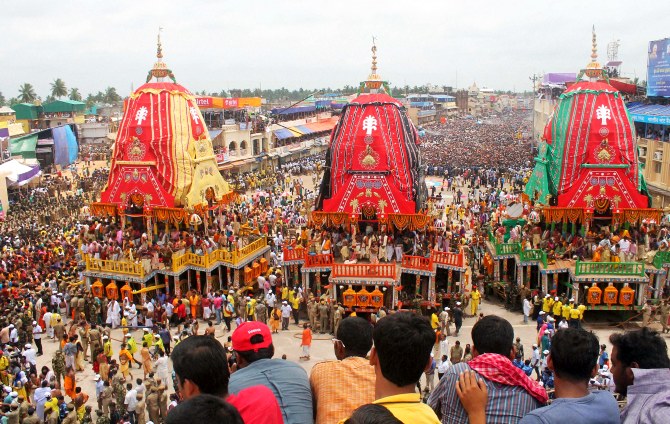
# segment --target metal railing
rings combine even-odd
[[[457,253],[436,251],[434,250],[431,256],[434,263],[440,264],[460,267],[464,267],[464,258],[463,253]]]
[[[307,267],[313,267],[330,266],[334,263],[334,259],[332,254],[317,254],[315,255],[308,255],[304,256],[305,261],[304,266]]]
[[[644,268],[645,268],[643,263],[631,262],[587,262],[577,261],[575,267],[575,276],[592,274],[593,275],[634,275],[643,276],[645,275]]]
[[[264,236],[238,250],[228,251],[230,250],[220,249],[201,255],[189,252],[179,255],[173,254],[171,269],[174,272],[179,272],[187,266],[193,266],[203,268],[208,268],[217,264],[237,265],[258,252],[267,246],[267,238]],[[136,263],[125,261],[102,260],[93,258],[89,255],[84,255],[87,271],[95,271],[113,274],[131,275],[141,278],[145,277],[145,269],[142,263]]]
[[[403,255],[401,265],[403,268],[407,268],[420,270],[433,271],[433,263],[432,256],[430,257],[417,256]]]
[[[144,264],[125,261],[104,260],[93,258],[89,255],[85,255],[86,271],[94,271],[135,276],[143,278],[145,274]]]
[[[657,251],[653,259],[653,264],[657,269],[661,269],[665,263],[670,263],[670,251]]]
[[[542,263],[546,268],[547,264],[547,259],[546,252],[541,249],[530,249],[526,250],[521,250],[520,257],[522,262],[534,261],[538,261]]]
[[[332,269],[332,276],[335,277],[372,278],[389,278],[396,279],[396,265],[392,263],[390,264],[342,264],[334,263]]]

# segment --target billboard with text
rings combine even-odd
[[[670,38],[659,40],[649,42],[648,59],[647,92],[647,96],[656,97],[670,97]]]

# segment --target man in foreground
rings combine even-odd
[[[338,423],[342,419],[348,417],[357,408],[362,405],[373,402],[375,398],[375,370],[370,364],[366,357],[372,346],[372,325],[367,321],[358,317],[348,317],[340,322],[333,345],[337,361],[327,361],[316,364],[311,371],[310,380],[315,405],[316,421],[320,424]]]
[[[249,387],[261,385],[271,390],[280,406],[285,424],[300,424],[312,422],[313,414],[312,394],[306,372],[301,366],[293,362],[279,359],[272,359],[274,353],[271,332],[268,326],[257,321],[250,321],[242,324],[234,332],[232,336],[232,346],[237,358],[238,369],[230,378],[229,391],[234,394],[240,393]]]
[[[547,365],[554,373],[555,394],[556,398],[551,405],[530,411],[519,423],[524,424],[568,423],[573,424],[591,423],[596,424],[618,424],[620,421],[618,405],[612,394],[608,391],[589,391],[589,380],[598,374],[599,341],[595,335],[582,329],[573,329],[569,328],[558,332],[553,336],[549,355],[547,361]]]
[[[547,403],[547,393],[539,384],[528,377],[523,371],[511,364],[515,354],[513,346],[514,338],[513,328],[509,322],[497,316],[489,315],[478,321],[472,329],[473,351],[473,359],[468,362],[456,364],[449,368],[430,397],[428,403],[441,418],[442,423],[468,423],[468,415],[457,395],[456,385],[462,372],[475,371],[477,380],[482,379],[486,385],[488,396],[488,402],[486,408],[486,424],[516,424],[530,411]]]
[[[656,332],[645,328],[635,331],[612,334],[609,339],[613,346],[611,353],[611,371],[615,385],[615,391],[623,396],[627,396],[627,404],[621,413],[621,420],[622,424],[637,423],[670,423],[670,361],[665,340]]]
[[[177,383],[177,388],[183,399],[189,400],[203,394],[212,395],[226,401],[236,407],[245,422],[279,424],[283,422],[279,406],[272,392],[264,386],[254,386],[240,391],[235,395],[229,394],[229,384],[230,376],[225,349],[215,338],[204,336],[189,336],[174,348],[171,357]]]
[[[389,315],[378,321],[373,331],[373,339],[374,343],[370,355],[370,364],[374,366],[376,376],[375,389],[376,404],[384,406],[397,418],[404,423],[410,424],[438,424],[439,420],[433,411],[420,401],[420,394],[416,392],[415,387],[423,372],[429,367],[432,360],[430,355],[435,341],[435,335],[428,320],[424,318],[411,313],[402,312]]]

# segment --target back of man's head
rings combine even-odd
[[[372,332],[373,328],[371,324],[363,318],[357,317],[347,317],[341,321],[338,327],[336,338],[342,341],[347,356],[354,356],[365,357],[372,347]]]
[[[623,365],[628,367],[635,362],[636,368],[647,369],[670,368],[670,361],[665,340],[660,336],[658,332],[644,328],[639,330],[622,333],[615,333],[610,336],[610,341],[617,350],[616,355],[618,361]]]
[[[558,378],[573,381],[588,381],[594,374],[597,361],[599,354],[599,342],[597,337],[591,332],[582,329],[568,328],[557,332],[552,339],[549,359],[553,365],[553,370]]]
[[[202,394],[191,398],[177,405],[168,415],[165,422],[167,424],[189,424],[201,422],[201,423],[234,424],[245,424],[236,408],[219,397],[205,394]]]
[[[435,334],[429,322],[426,318],[407,312],[401,312],[385,317],[378,321],[373,331],[373,340],[379,366],[383,377],[400,388],[417,382],[420,378],[428,363],[435,340]]]
[[[174,370],[178,380],[183,384],[187,380],[196,386],[200,393],[224,397],[228,394],[228,385],[230,376],[225,349],[215,338],[204,336],[190,336],[183,340],[172,350],[171,357]]]
[[[514,338],[514,333],[512,325],[506,319],[493,315],[488,315],[478,321],[474,326],[471,333],[474,347],[478,354],[490,353],[499,354],[507,357],[511,357]]]

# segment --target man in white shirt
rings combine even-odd
[[[136,422],[136,411],[135,411],[137,403],[137,390],[132,387],[134,386],[130,383],[126,384],[127,392],[124,401],[124,405],[126,405],[126,409],[131,418],[131,422]]]
[[[33,349],[31,344],[26,344],[24,349],[22,353],[22,355],[30,366],[31,370],[31,373],[36,373],[37,359],[36,361],[37,353],[34,348]]]
[[[447,371],[450,365],[451,365],[449,360],[447,354],[443,354],[437,363],[437,366],[438,380],[442,379],[443,376]]]
[[[54,337],[53,329],[51,326],[51,322],[52,314],[49,310],[43,316],[43,317],[45,324],[47,337],[52,338]]]
[[[276,300],[277,302],[276,295],[271,291],[267,293],[265,298],[268,308],[273,309],[275,306]]]
[[[37,356],[41,356],[43,354],[41,341],[43,330],[36,320],[32,322],[33,326],[33,336],[34,342],[37,347]]]

